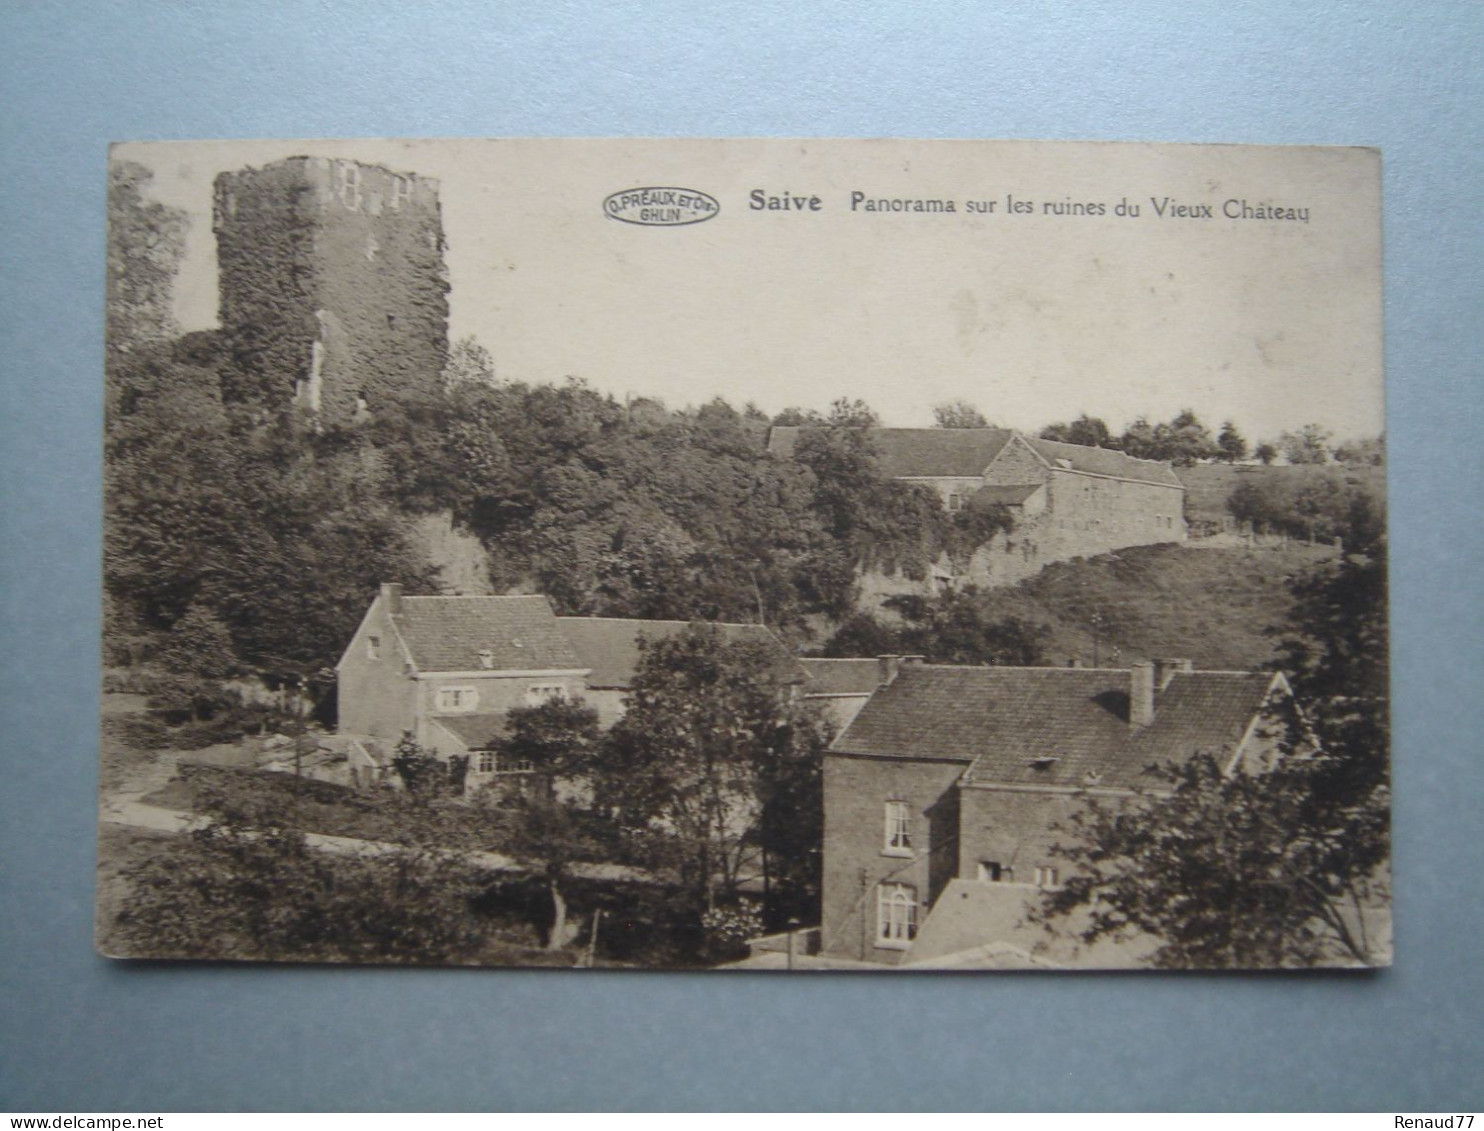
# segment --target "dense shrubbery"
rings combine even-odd
[[[800,634],[810,613],[842,618],[853,609],[859,566],[923,577],[940,552],[964,556],[1009,524],[1002,511],[948,516],[931,493],[882,476],[865,427],[874,419],[862,405],[841,404],[800,442],[797,460],[777,460],[766,451],[767,418],[716,401],[696,409],[670,410],[655,402],[620,403],[576,381],[557,386],[460,381],[428,399],[392,404],[357,428],[321,428],[287,408],[222,403],[220,366],[201,365],[200,352],[160,345],[122,357],[110,368],[107,426],[107,634],[116,659],[152,653],[174,670],[217,679],[239,667],[283,675],[312,675],[334,663],[380,580],[399,579],[413,591],[435,589],[435,573],[409,532],[413,517],[445,510],[483,542],[497,587],[531,582],[565,613],[665,619],[758,620]]]
[[[1228,498],[1227,507],[1234,518],[1261,533],[1281,533],[1295,537],[1316,538],[1327,542],[1344,535],[1353,523],[1374,521],[1359,516],[1358,507],[1373,514],[1378,522],[1384,506],[1367,484],[1347,476],[1341,467],[1295,467],[1283,469],[1284,474],[1269,473],[1248,478],[1237,485]]]
[[[1049,629],[1019,618],[999,616],[991,596],[972,587],[930,598],[907,595],[889,598],[884,605],[900,619],[894,624],[867,613],[858,613],[846,620],[822,649],[825,656],[922,655],[931,663],[970,665],[995,664],[1014,666],[1040,666],[1047,662],[1045,651]]]

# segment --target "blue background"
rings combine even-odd
[[[1472,3],[1087,3],[1083,4],[547,3],[7,4],[0,12],[0,374],[6,393],[0,431],[0,623],[3,870],[0,874],[0,1108],[53,1111],[489,1108],[1165,1108],[1446,1110],[1479,1105],[1484,1074],[1481,852],[1480,501],[1481,219],[1484,209],[1484,8]],[[733,135],[1060,138],[1373,145],[1385,149],[1389,430],[1392,483],[1398,966],[1377,976],[756,977],[123,965],[94,957],[91,935],[96,769],[103,235],[106,143],[147,137]]]

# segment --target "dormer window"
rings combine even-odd
[[[478,652],[478,659],[480,667],[487,670],[494,668],[494,656],[491,650],[485,649]]]
[[[1044,755],[1032,759],[1029,764],[1032,769],[1043,772],[1047,772],[1053,768],[1059,760],[1058,756]]]

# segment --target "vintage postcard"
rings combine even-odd
[[[574,139],[120,143],[109,155],[105,601],[97,943],[113,957],[606,968],[853,970],[1374,967],[1390,963],[1388,668],[1379,153],[1363,149],[990,141]]]

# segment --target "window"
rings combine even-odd
[[[381,643],[379,635],[372,634],[367,636],[366,651],[366,655],[369,660],[379,660],[381,653]]]
[[[477,755],[476,764],[476,772],[483,774],[489,774],[495,772],[496,756],[492,751],[479,751]]]
[[[444,687],[437,690],[436,710],[453,712],[462,711],[472,711],[478,704],[478,691],[472,687],[465,686],[461,687]]]
[[[995,861],[979,861],[977,867],[978,881],[988,883],[1013,882],[1013,869]]]
[[[885,805],[884,837],[883,852],[893,855],[911,855],[912,848],[909,804],[902,801],[888,801]]]
[[[394,210],[400,209],[403,202],[411,200],[412,186],[410,179],[403,176],[392,176],[392,185],[391,202]]]
[[[1059,872],[1057,868],[1046,866],[1036,866],[1034,873],[1036,886],[1044,888],[1057,886],[1059,882]]]
[[[909,884],[889,882],[877,885],[877,946],[905,949],[915,937],[917,929],[917,906],[916,889]]]
[[[948,496],[947,503],[947,509],[951,512],[957,512],[963,507],[963,495],[956,493],[952,493]]]
[[[533,685],[526,691],[526,696],[529,703],[538,705],[549,700],[561,697],[564,693],[564,685]]]
[[[508,757],[495,755],[493,762],[493,772],[503,774],[531,773],[535,771],[535,763],[529,759]]]
[[[335,167],[335,190],[343,205],[349,210],[358,211],[360,207],[360,185],[361,171],[359,166],[351,161],[337,161]]]

